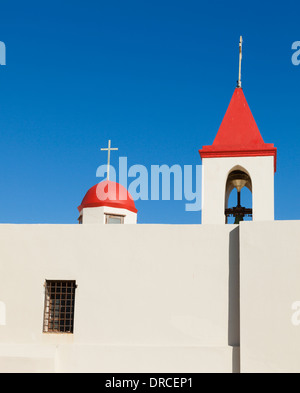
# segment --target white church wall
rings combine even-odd
[[[38,373],[51,373],[55,372],[56,366],[56,346],[45,346],[33,344],[29,345],[17,344],[0,344],[0,373],[29,373],[33,372]]]
[[[4,359],[9,359],[10,370],[22,369],[22,362],[16,354],[26,352],[34,372],[36,363],[32,360],[30,348],[35,347],[35,360],[44,359],[44,365],[49,364],[49,370],[78,372],[82,371],[115,372],[230,372],[238,370],[239,340],[238,231],[238,227],[231,225],[225,226],[111,225],[0,225],[0,250],[1,256],[0,279],[1,297],[6,304],[7,324],[0,327],[0,372]],[[74,335],[43,334],[44,284],[46,280],[75,280],[78,286],[76,294]],[[53,356],[50,360],[48,354],[54,349]]]
[[[59,347],[58,360],[59,368],[60,372],[69,373],[75,370],[79,370],[84,373],[96,373],[100,371],[104,373],[168,373],[232,373],[232,370],[239,370],[239,349],[230,347],[200,347],[192,346],[188,347],[182,346],[162,346],[158,347],[152,346],[136,346],[132,345],[120,346],[76,345],[71,346],[63,345]]]
[[[202,183],[202,224],[225,224],[225,192],[227,179],[230,172],[235,166],[239,166],[245,169],[249,174],[251,178],[253,191],[252,195],[253,199],[253,221],[274,221],[274,158],[270,156],[264,157],[203,158],[202,162],[203,166]]]
[[[255,373],[259,372],[266,373],[300,373],[300,367],[300,262],[300,221],[278,221],[271,223],[241,223],[241,259],[240,263],[241,277],[241,372]]]

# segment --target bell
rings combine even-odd
[[[241,192],[242,188],[247,184],[247,180],[239,179],[235,179],[231,181],[231,184],[236,188],[238,192]]]
[[[247,183],[248,183],[250,179],[248,175],[245,173],[241,171],[234,171],[229,175],[228,180],[228,182],[233,185],[233,187],[237,189],[238,193],[240,193],[243,187],[245,187]]]

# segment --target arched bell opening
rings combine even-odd
[[[253,213],[252,206],[252,183],[250,175],[244,169],[240,167],[236,167],[229,173],[226,184],[225,201],[225,220],[226,224],[238,224],[242,221],[247,221],[252,220]]]

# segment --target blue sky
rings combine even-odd
[[[112,155],[112,164],[117,165],[119,156],[128,156],[128,165],[139,164],[149,167],[158,164],[201,165],[198,149],[213,142],[235,88],[238,75],[238,43],[240,35],[244,36],[243,86],[246,97],[265,141],[278,147],[278,163],[275,178],[275,193],[276,219],[300,219],[299,193],[300,186],[298,146],[300,142],[299,107],[300,85],[300,67],[292,64],[292,42],[300,40],[299,25],[300,1],[222,1],[166,0],[52,1],[10,1],[1,3],[0,22],[0,41],[5,42],[7,50],[7,66],[0,66],[0,154],[1,170],[0,185],[1,223],[77,223],[77,208],[88,189],[99,181],[96,177],[97,167],[106,162],[106,155],[99,149],[106,146],[108,139],[120,150]],[[140,223],[200,223],[200,213],[184,211],[185,201],[137,201]]]

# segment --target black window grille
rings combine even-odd
[[[74,331],[74,319],[75,301],[76,281],[68,281],[46,280],[45,289],[45,299],[44,322],[44,327],[43,329],[44,333],[68,333],[72,334]]]

